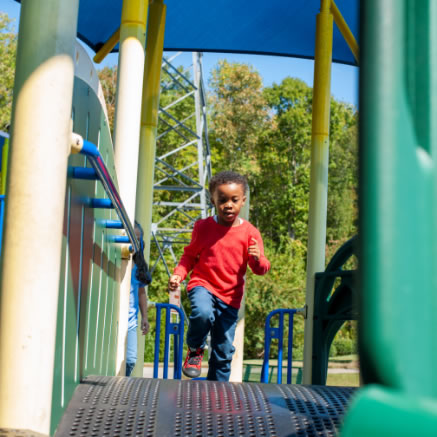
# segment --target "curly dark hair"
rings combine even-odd
[[[246,194],[248,187],[248,183],[246,178],[242,175],[233,171],[223,171],[218,173],[212,177],[209,183],[209,190],[211,197],[218,186],[224,184],[229,184],[233,183],[242,185],[244,194]]]

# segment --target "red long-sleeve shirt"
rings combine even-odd
[[[253,272],[258,275],[264,275],[270,268],[270,263],[264,255],[263,241],[258,229],[244,219],[239,226],[228,227],[218,224],[212,216],[208,218],[199,220],[195,223],[190,244],[185,247],[183,256],[173,272],[184,280],[190,271],[192,272],[188,286],[188,290],[198,286],[203,286],[213,294],[232,307],[239,308],[241,303],[244,290],[244,277],[248,264]],[[248,248],[251,242],[251,238],[257,240],[261,255],[258,261],[248,254]]]

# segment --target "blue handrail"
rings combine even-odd
[[[2,246],[3,226],[4,220],[5,200],[5,195],[0,195],[0,257],[1,255]]]
[[[181,379],[182,375],[183,342],[184,336],[184,315],[182,310],[178,306],[167,303],[156,303],[156,328],[155,343],[154,362],[153,377],[158,379],[159,358],[161,318],[161,312],[164,308],[166,310],[165,319],[165,328],[164,350],[163,373],[163,379],[168,379],[168,373],[169,350],[170,340],[170,335],[174,335],[174,379]],[[173,323],[170,319],[172,309],[178,312],[179,316],[179,323]]]
[[[144,258],[143,248],[135,233],[134,228],[127,214],[120,196],[102,157],[96,145],[88,141],[84,140],[78,135],[74,133],[76,142],[80,143],[79,152],[87,157],[104,188],[112,205],[101,206],[108,207],[112,206],[115,209],[126,232],[128,238],[131,243],[134,252],[133,259],[137,267],[137,279],[147,285],[151,282],[152,279],[146,262]],[[102,199],[93,199],[93,207],[99,207]],[[99,200],[100,204],[95,202]]]
[[[292,358],[293,336],[293,325],[294,315],[298,312],[303,312],[303,309],[276,309],[269,313],[265,322],[265,347],[263,363],[261,373],[261,378],[260,382],[265,383],[269,383],[269,363],[270,347],[272,339],[278,339],[278,355],[277,378],[277,383],[282,384],[282,363],[283,355],[284,323],[284,315],[289,314],[288,327],[288,333],[289,331],[287,346],[287,384],[291,384],[292,372]],[[279,324],[277,328],[270,326],[270,321],[275,314],[279,314]]]

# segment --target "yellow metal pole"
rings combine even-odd
[[[7,166],[9,151],[9,138],[6,138],[3,146],[2,153],[2,164],[1,169],[0,190],[0,195],[4,195],[6,192],[7,167]]]
[[[357,42],[353,34],[347,24],[338,8],[333,0],[331,0],[331,11],[333,15],[334,20],[342,35],[349,47],[358,64],[359,61],[359,47]]]
[[[56,328],[68,155],[70,150],[72,104],[74,73],[74,54],[79,0],[22,0],[21,6],[11,130],[4,240],[2,259],[0,304],[0,428],[20,429],[49,436],[51,423]]]
[[[161,0],[155,0],[149,5],[150,10],[147,37],[145,70],[144,71],[144,83],[142,101],[142,108],[139,155],[136,204],[136,218],[144,229],[145,257],[148,262],[150,255],[150,243],[152,216],[154,170],[158,117],[161,73],[165,27],[166,7]],[[134,376],[142,375],[144,360],[144,337],[138,334],[138,353],[137,364],[132,372]]]
[[[141,113],[141,98],[143,79],[145,52],[144,48],[148,6],[148,0],[124,0],[123,4],[120,31],[120,48],[118,68],[118,80],[115,117],[115,130],[114,139],[115,151],[114,158],[119,188],[128,216],[133,224],[135,213],[136,190]],[[128,321],[128,312],[132,261],[123,259],[121,270],[123,272],[120,284],[119,317],[116,362],[116,371],[118,375],[125,375],[125,362]]]
[[[312,134],[309,212],[306,292],[307,317],[305,321],[304,348],[304,363],[303,380],[304,384],[310,384],[312,379],[312,355],[313,333],[314,293],[315,273],[323,271],[325,266],[326,223],[327,209],[328,174],[329,140],[330,96],[333,23],[333,17],[330,11],[330,0],[321,0],[321,10],[317,17],[314,72]]]
[[[118,28],[105,43],[96,54],[93,59],[94,62],[98,64],[102,62],[105,57],[112,51],[119,41],[120,39],[120,28]]]

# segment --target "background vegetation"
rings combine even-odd
[[[209,136],[212,152],[212,165],[214,173],[224,169],[231,169],[247,175],[250,187],[250,221],[259,228],[264,240],[266,254],[272,265],[271,271],[265,277],[257,277],[248,270],[246,288],[246,315],[245,358],[259,358],[263,355],[264,319],[270,311],[277,308],[299,308],[305,305],[305,276],[311,139],[312,89],[300,79],[287,77],[280,83],[264,88],[261,76],[251,65],[219,61],[212,74],[209,84]],[[356,233],[357,203],[357,110],[348,104],[331,98],[329,184],[327,242],[326,250],[327,261],[344,242]],[[10,120],[16,45],[16,35],[7,16],[0,13],[0,130],[5,131]],[[356,325],[348,322],[336,338],[330,354],[348,354],[355,351]],[[112,126],[115,104],[116,68],[105,67],[99,73],[107,102],[110,121]],[[166,287],[168,276],[161,262],[154,271],[154,281],[149,288],[149,298],[154,301],[167,301]],[[295,317],[294,353],[297,358],[302,357],[303,339],[303,321],[301,317]],[[176,87],[172,87],[163,74],[164,87],[161,92],[161,106],[165,105],[182,91]],[[157,146],[159,153],[174,149],[177,139],[173,133],[161,138]],[[192,111],[195,99],[186,99],[177,108],[181,119],[185,111]],[[153,326],[146,351],[146,358],[151,361]],[[172,165],[183,169],[185,156],[176,158]],[[169,193],[156,192],[156,200],[168,200]],[[183,245],[175,249],[177,257],[181,256]],[[162,122],[159,127],[160,133],[167,128]],[[160,213],[158,209],[154,211],[155,220]],[[158,255],[152,250],[152,260]]]

